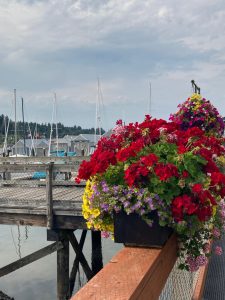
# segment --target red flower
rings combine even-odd
[[[179,196],[173,199],[171,206],[172,210],[172,214],[175,220],[176,221],[178,222],[183,220],[185,214],[191,215],[195,213],[197,209],[197,205],[195,204],[194,199],[187,195],[181,195],[183,196]]]
[[[127,160],[128,159],[132,157],[135,157],[138,152],[143,148],[144,144],[142,139],[140,139],[136,141],[131,143],[128,147],[122,149],[117,153],[116,157],[118,161],[122,161],[122,162]]]
[[[155,168],[154,170],[156,175],[160,178],[161,181],[165,181],[173,176],[178,177],[178,171],[176,166],[170,163],[166,164],[158,163]]]
[[[142,164],[143,163],[145,165],[150,167],[154,164],[158,162],[158,158],[155,154],[151,153],[148,155],[143,157],[142,156],[140,160]]]
[[[202,192],[203,188],[201,184],[194,184],[193,188],[192,186],[192,190],[194,193],[198,193]]]
[[[182,177],[185,178],[186,178],[190,175],[189,174],[185,169],[182,173]]]
[[[182,154],[188,151],[188,149],[183,145],[179,145],[178,148],[178,154]]]
[[[204,207],[199,207],[197,211],[196,210],[196,214],[201,222],[203,222],[209,219],[212,215],[212,210],[211,206],[202,206]]]

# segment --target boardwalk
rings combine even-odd
[[[49,196],[51,203],[50,202],[53,222],[52,227],[60,229],[82,229],[86,228],[84,220],[81,213],[82,197],[84,186],[80,186],[76,185],[73,178],[67,174],[75,174],[80,163],[80,158],[73,162],[70,157],[66,162],[54,159],[55,163],[51,172],[51,180],[49,175],[45,179],[39,180],[31,179],[33,174],[38,171],[45,174],[49,174],[50,161],[50,158],[44,158],[45,162],[37,164],[30,160],[20,158],[18,163],[14,158],[13,163],[6,161],[0,165],[0,172],[1,176],[0,185],[0,224],[15,224],[41,226],[47,226],[47,216],[49,213]]]

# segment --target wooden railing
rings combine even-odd
[[[79,166],[82,161],[84,160],[88,160],[91,158],[87,156],[74,156],[54,157],[52,156],[48,157],[44,156],[40,157],[34,157],[36,156],[32,157],[0,157],[0,164],[7,163],[18,163],[16,164],[22,163],[31,164],[29,163],[39,162],[46,163],[53,162],[57,163],[58,162],[63,162],[66,164],[71,164]]]
[[[116,254],[105,267],[71,298],[71,300],[81,300],[85,299],[96,300],[156,300],[161,299],[160,296],[170,274],[177,259],[177,243],[175,235],[173,235],[162,249],[150,249],[144,248],[126,247]],[[192,296],[189,300],[201,300],[207,268],[207,266],[201,268],[199,274]],[[181,295],[177,298],[166,298],[166,300],[179,299],[188,299],[186,293],[184,286]],[[174,284],[179,284],[179,278],[175,278]],[[175,285],[171,288],[176,289]]]
[[[53,186],[77,186],[74,180],[75,175],[83,158],[66,157],[62,159],[60,158],[53,158],[49,157],[35,158],[31,157],[25,158],[18,158],[14,157],[12,158],[0,158],[0,173],[2,177],[2,180],[0,180],[0,186],[5,187],[13,187],[17,186],[26,187],[36,186],[41,187],[46,187],[46,206],[47,226],[49,229],[52,228],[53,222]],[[46,176],[45,180],[32,179],[32,175],[37,172],[43,172]],[[56,180],[57,173],[65,177],[65,179]],[[20,176],[14,178],[13,174],[18,174],[19,172]],[[71,173],[74,177],[70,178]]]

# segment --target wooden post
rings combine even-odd
[[[9,172],[3,172],[3,180],[11,180],[11,173]],[[5,165],[9,165],[11,163],[7,162],[2,163]]]
[[[101,232],[97,231],[91,231],[92,243],[92,271],[94,275],[98,273],[103,267],[102,254],[101,236]]]
[[[54,163],[52,162],[50,162],[46,171],[46,191],[47,209],[47,228],[51,229],[53,226],[53,201],[52,192],[53,184],[52,186],[53,176],[53,169]]]
[[[65,234],[63,230],[60,230],[59,232],[61,239],[62,237],[63,248],[57,251],[57,300],[65,300],[69,299],[69,241]]]

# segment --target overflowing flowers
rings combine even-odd
[[[137,213],[151,226],[153,221],[148,217],[150,212],[157,211],[160,225],[172,227],[178,236],[180,248],[179,254],[182,259],[180,268],[192,271],[197,270],[200,266],[205,264],[210,251],[208,241],[221,238],[225,222],[225,204],[223,198],[225,194],[225,176],[222,171],[224,164],[225,149],[223,145],[224,141],[220,134],[209,135],[206,126],[187,126],[185,132],[178,122],[153,119],[147,115],[142,123],[131,123],[124,126],[120,120],[110,137],[103,137],[98,143],[97,148],[89,161],[83,161],[80,167],[77,180],[83,179],[87,180],[86,187],[83,198],[83,214],[87,222],[88,228],[102,231],[103,236],[113,235],[113,213],[123,209],[127,214]],[[221,250],[218,245],[214,252],[221,254]],[[190,99],[196,99],[196,94]],[[218,128],[222,130],[222,125]]]
[[[178,106],[179,110],[174,114],[170,115],[170,120],[171,120],[179,125],[181,129],[185,130],[191,127],[195,127],[196,126],[202,129],[207,133],[213,135],[222,136],[224,132],[224,123],[223,119],[219,114],[216,108],[211,104],[209,100],[207,100],[198,94],[194,94],[189,98],[182,104]]]

